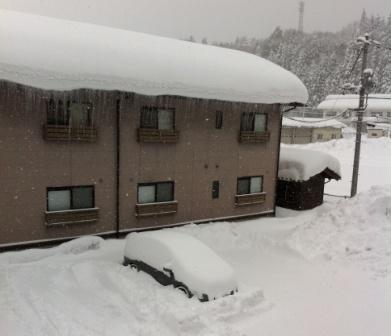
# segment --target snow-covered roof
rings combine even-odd
[[[175,95],[199,98],[256,103],[305,103],[309,97],[304,85],[295,75],[279,66],[257,56],[244,52],[133,32],[125,30],[22,13],[0,9],[0,79],[11,81],[40,88],[62,90],[85,88],[126,91],[149,95]]]
[[[346,127],[346,125],[334,119],[330,119],[326,120],[318,118],[305,118],[293,117],[292,119],[284,117],[282,123],[283,127],[294,127],[315,128],[321,128],[325,127],[338,128],[342,128]]]
[[[306,181],[316,175],[325,171],[329,170],[339,177],[341,177],[341,170],[339,161],[334,157],[326,153],[318,151],[298,148],[292,148],[285,146],[281,147],[278,177],[280,179],[299,181]]]
[[[348,94],[350,95],[330,95],[326,97],[324,101],[323,101],[318,105],[318,109],[329,110],[342,111],[347,109],[351,109],[358,108],[359,104],[359,95]],[[373,111],[377,111],[382,112],[391,111],[391,94],[370,94],[368,97],[368,103],[367,110]]]

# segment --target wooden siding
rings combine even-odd
[[[99,217],[99,213],[98,208],[94,208],[90,209],[68,210],[63,211],[45,212],[45,222],[47,226],[65,225],[69,224],[86,223],[96,222]]]
[[[295,210],[304,210],[311,209],[322,204],[323,203],[324,185],[324,178],[320,173],[307,181],[298,182],[294,181],[278,180],[277,189],[277,206],[279,206]]]
[[[173,130],[148,129],[146,129],[148,128],[139,128],[138,131],[138,141],[140,142],[155,143],[175,143],[178,141],[179,137],[179,131],[173,129]]]
[[[238,206],[248,205],[255,204],[261,204],[265,202],[266,198],[266,193],[262,192],[264,193],[257,193],[241,195],[235,195],[235,205]]]
[[[270,133],[268,131],[262,132],[242,131],[240,131],[239,140],[242,143],[264,143],[268,142],[270,137]]]
[[[95,128],[91,127],[76,128],[64,125],[51,125],[45,124],[43,127],[43,136],[45,140],[50,141],[70,141],[91,142],[95,142],[97,137],[97,131]]]
[[[178,204],[176,200],[171,202],[162,202],[154,203],[140,204],[136,204],[135,211],[136,209],[136,211],[135,215],[140,217],[145,216],[154,216],[170,214],[176,213]]]

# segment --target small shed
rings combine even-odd
[[[341,177],[339,161],[334,157],[326,153],[307,149],[291,148],[285,146],[281,148],[278,176],[277,193],[277,206],[297,210],[304,210],[311,209],[322,204],[323,200],[325,179],[329,180],[334,179],[338,181]]]

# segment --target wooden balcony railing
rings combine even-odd
[[[262,192],[263,193],[258,193],[239,195],[235,195],[235,205],[238,206],[248,205],[255,204],[261,204],[265,202],[266,197],[266,193]]]
[[[244,131],[240,131],[239,140],[239,142],[244,143],[264,143],[268,142],[270,138],[270,134],[268,131],[262,132]]]
[[[80,128],[63,125],[49,125],[47,124],[43,126],[43,136],[45,140],[50,141],[70,141],[91,142],[95,142],[97,138],[97,130],[92,127],[84,127]]]
[[[90,208],[88,209],[67,210],[61,211],[49,211],[45,212],[45,222],[47,226],[65,225],[72,224],[92,223],[97,221],[99,218],[99,208]]]
[[[171,201],[169,202],[164,202],[150,203],[138,204],[137,203],[135,208],[136,212],[135,215],[139,217],[148,216],[154,216],[172,214],[177,212],[178,202],[176,201]]]
[[[155,129],[139,128],[138,131],[138,141],[140,142],[153,143],[175,143],[178,141],[179,137],[179,131],[172,129],[168,130],[164,129]]]

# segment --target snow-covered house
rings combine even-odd
[[[367,122],[367,134],[368,138],[370,138],[391,137],[391,124],[389,123],[375,123]]]
[[[334,119],[322,120],[324,119],[316,118],[284,117],[282,125],[281,142],[288,144],[303,144],[317,142],[322,142],[342,138],[342,130],[346,125]]]
[[[59,240],[87,234],[113,235],[135,230],[219,219],[274,214],[282,114],[283,105],[304,104],[308,97],[306,88],[295,75],[268,61],[247,53],[95,25],[0,10],[0,149],[1,153],[0,232],[0,247],[20,243]]]
[[[356,111],[353,109],[357,109],[359,105],[359,95],[355,94],[349,94],[345,95],[330,95],[325,98],[325,100],[320,103],[317,108],[324,111],[328,113],[335,112],[335,114],[341,113],[344,111],[349,110],[347,115],[353,118],[357,117],[356,116]],[[379,121],[383,120],[385,121],[391,119],[391,94],[369,94],[364,114],[364,118],[370,117],[379,119]]]
[[[281,148],[278,175],[277,198],[277,205],[286,208],[297,210],[304,210],[311,209],[322,204],[323,200],[325,179],[333,179],[338,180],[341,178],[340,165],[339,161],[334,157],[326,153],[318,151],[296,148],[290,148],[285,146]]]

